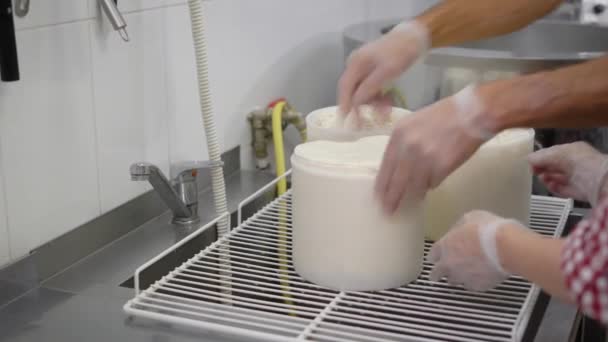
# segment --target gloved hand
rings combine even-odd
[[[378,105],[382,103],[386,106],[386,99],[381,96],[382,88],[387,86],[397,78],[429,48],[429,34],[425,26],[414,21],[399,25],[379,39],[365,45],[352,53],[348,60],[346,68],[339,82],[339,87],[338,91],[339,97],[338,101],[341,112],[348,115],[352,110],[356,112],[359,106],[366,104]]]
[[[429,253],[427,259],[435,264],[430,276],[431,281],[437,281],[445,277],[448,283],[456,285],[462,285],[468,289],[476,291],[486,291],[495,287],[510,276],[502,267],[497,249],[497,232],[501,229],[522,229],[522,225],[516,221],[504,219],[485,211],[473,211],[464,215],[444,237],[434,244]]]
[[[594,205],[596,204],[603,181],[608,170],[608,156],[602,154],[585,142],[577,142],[568,144],[558,145],[529,154],[528,159],[534,172],[552,193],[565,197],[570,197],[577,200],[586,201]]]
[[[424,196],[428,190],[437,186],[453,171],[468,159],[484,141],[492,137],[493,133],[485,128],[484,109],[475,92],[475,88],[471,86],[451,97],[442,100],[413,114],[406,116],[397,122],[387,146],[376,182],[375,190],[386,212],[393,214],[402,203],[418,200]]]

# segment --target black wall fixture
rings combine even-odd
[[[17,50],[13,17],[13,10],[11,0],[0,0],[0,70],[1,80],[7,82],[19,80],[20,76]]]

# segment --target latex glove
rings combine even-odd
[[[419,23],[414,21],[397,25],[394,29],[377,40],[367,44],[352,53],[347,62],[346,68],[339,82],[339,87],[338,91],[339,97],[338,101],[341,112],[347,114],[364,104],[380,105],[382,107],[387,107],[387,97],[382,96],[382,91],[385,86],[389,86],[398,77],[422,55],[426,52],[430,45],[428,29]]]
[[[442,100],[413,114],[406,116],[397,122],[385,151],[384,157],[376,180],[375,191],[387,213],[392,214],[405,202],[420,200],[428,190],[437,186],[453,171],[468,159],[484,141],[492,137],[492,133],[484,127],[484,109],[476,95],[474,87],[468,87],[455,95]]]
[[[502,267],[499,258],[496,239],[497,233],[500,229],[518,229],[524,227],[516,221],[507,220],[485,211],[473,211],[464,215],[444,237],[434,244],[428,256],[428,261],[436,263],[429,278],[433,281],[437,281],[445,277],[448,283],[456,285],[462,285],[468,289],[476,291],[486,291],[495,287],[510,276]]]
[[[608,157],[602,154],[585,142],[577,142],[568,144],[558,145],[529,154],[528,159],[534,172],[551,192],[563,197],[570,197],[582,201],[586,201],[594,205],[596,204],[603,181],[608,169]]]

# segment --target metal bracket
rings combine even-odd
[[[16,15],[22,18],[26,16],[29,12],[30,4],[30,0],[15,0],[15,6],[14,10]]]

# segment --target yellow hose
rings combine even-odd
[[[286,172],[285,167],[286,169],[284,150],[282,128],[282,115],[286,102],[282,101],[275,104],[273,108],[272,117],[272,132],[275,151],[276,172],[278,177],[282,176]],[[278,182],[278,195],[280,196],[284,194],[287,190],[287,183],[285,177]]]
[[[284,295],[286,304],[292,306],[293,304],[289,290],[288,273],[287,246],[286,221],[287,223],[286,204],[280,202],[278,228],[279,232],[278,237],[278,250],[280,274],[280,282],[282,290],[285,291]],[[272,113],[272,132],[275,151],[275,160],[277,177],[282,176],[286,171],[284,148],[283,141],[282,114],[286,104],[285,100],[275,104]],[[277,186],[278,196],[283,195],[287,190],[287,180],[284,178],[279,181]],[[290,312],[291,317],[296,313]]]

